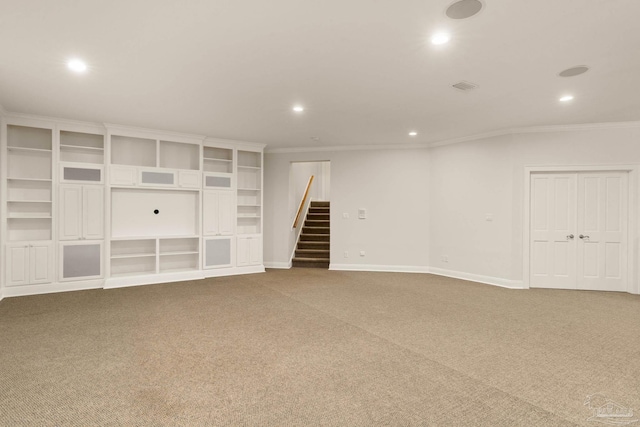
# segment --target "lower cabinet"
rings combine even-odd
[[[83,241],[81,242],[68,242],[60,244],[60,252],[59,257],[60,261],[59,276],[59,281],[65,281],[95,279],[103,277],[103,241]]]
[[[224,267],[231,267],[233,264],[232,254],[233,254],[233,237],[214,237],[212,238],[206,238],[203,240],[204,266],[205,269],[219,268]]]
[[[53,282],[53,244],[49,241],[44,242],[30,242],[12,243],[7,245],[7,263],[6,280],[7,286],[15,286],[46,283]]]
[[[262,264],[262,251],[261,236],[237,236],[237,266],[246,266]]]

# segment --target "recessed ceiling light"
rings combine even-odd
[[[567,102],[573,100],[574,98],[574,96],[572,95],[565,95],[560,98],[559,101],[563,102]]]
[[[417,136],[418,133],[415,131],[411,131],[410,133],[409,131],[409,136],[413,136],[411,137]]]
[[[465,19],[477,14],[482,9],[483,5],[481,1],[477,0],[460,0],[452,4],[447,8],[445,13],[449,18],[454,19]]]
[[[299,105],[297,105],[293,107],[293,111],[297,113],[300,113],[304,111],[304,107]]]
[[[87,68],[87,64],[83,61],[79,59],[72,59],[67,62],[67,67],[71,70],[78,73],[82,73],[86,71],[88,67]]]
[[[445,33],[439,33],[434,35],[431,39],[431,43],[435,45],[440,45],[445,44],[450,41],[450,35]]]
[[[560,77],[573,77],[585,73],[589,70],[589,66],[579,65],[581,66],[576,66],[566,69],[562,71],[558,74]]]

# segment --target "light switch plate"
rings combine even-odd
[[[358,211],[358,218],[361,219],[366,219],[366,215],[367,215],[366,209],[363,208],[359,208]]]

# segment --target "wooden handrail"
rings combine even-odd
[[[311,186],[315,176],[311,175],[308,182],[302,199],[298,208],[296,216],[292,227],[293,229],[297,228],[300,217],[301,214],[305,204]]]

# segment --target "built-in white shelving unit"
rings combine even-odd
[[[80,289],[139,285],[264,271],[262,259],[262,145],[126,127],[8,116],[3,118],[0,143],[1,229],[2,295],[7,296]]]

